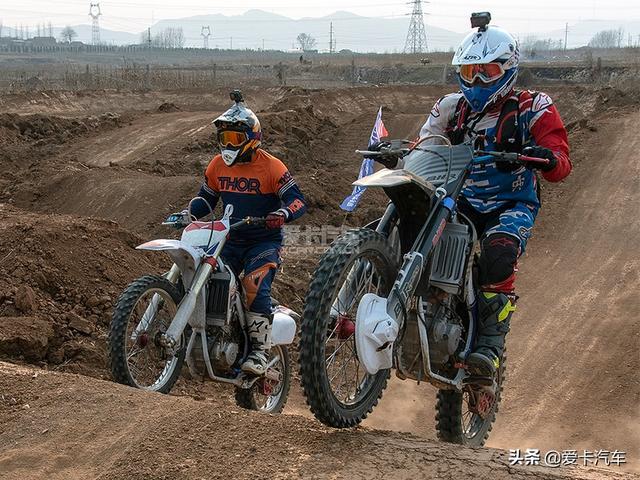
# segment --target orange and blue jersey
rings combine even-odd
[[[230,167],[225,164],[221,155],[216,155],[209,164],[205,173],[205,180],[198,194],[205,199],[214,209],[220,198],[225,206],[231,204],[233,208],[232,221],[238,221],[248,216],[262,217],[277,211],[283,214],[287,223],[303,215],[306,210],[304,198],[298,186],[283,162],[274,156],[261,149],[256,149],[250,162],[238,163]],[[244,226],[231,232],[229,242],[247,244],[270,241],[283,241],[282,229],[268,230],[260,226]],[[204,202],[194,202],[191,213],[200,218],[210,213]]]

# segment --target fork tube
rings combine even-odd
[[[199,267],[194,277],[192,284],[179,306],[175,316],[165,334],[161,337],[161,341],[165,346],[172,347],[176,345],[195,309],[197,297],[203,288],[208,279],[213,268],[211,264],[204,262]]]

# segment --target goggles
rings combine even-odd
[[[458,72],[462,80],[470,84],[474,82],[476,78],[480,79],[483,83],[490,83],[499,79],[504,75],[505,71],[501,63],[493,62],[494,63],[481,64],[462,65],[458,67]]]
[[[222,130],[218,132],[217,136],[219,144],[223,147],[238,147],[250,139],[246,132],[229,130]]]

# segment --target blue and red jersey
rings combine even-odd
[[[567,133],[560,116],[550,97],[542,92],[521,91],[512,93],[510,99],[517,101],[517,131],[521,147],[534,146],[545,147],[553,152],[557,160],[557,166],[549,172],[541,172],[546,181],[557,182],[565,178],[572,169],[569,153]],[[537,192],[536,177],[532,171],[523,167],[510,172],[504,172],[498,169],[494,163],[474,164],[462,194],[477,211],[486,213],[520,202],[528,206],[535,215],[540,205]],[[482,113],[471,112],[465,120],[471,127],[465,134],[464,141],[472,142],[478,135],[483,139],[485,150],[496,150],[495,139],[500,136],[499,125],[503,102]],[[441,98],[435,105],[420,132],[420,138],[430,135],[447,135],[447,129],[464,103],[462,93],[458,92]]]
[[[225,164],[221,155],[216,155],[209,164],[205,172],[205,179],[198,194],[214,208],[220,198],[225,206],[233,205],[232,221],[238,221],[248,216],[264,217],[273,212],[281,212],[287,222],[297,219],[305,213],[306,207],[303,195],[287,168],[278,158],[261,149],[256,149],[250,162],[238,163],[230,167]],[[282,229],[268,230],[261,226],[248,225],[232,231],[229,242],[247,244],[269,241],[282,241],[283,237]],[[196,202],[192,208],[193,214],[200,219],[208,213],[208,208],[201,202]]]

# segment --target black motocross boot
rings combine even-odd
[[[494,378],[500,366],[505,344],[505,337],[509,330],[510,320],[515,306],[507,295],[501,293],[479,292],[478,299],[479,329],[476,339],[474,351],[467,357],[466,361],[468,372],[473,376]]]

